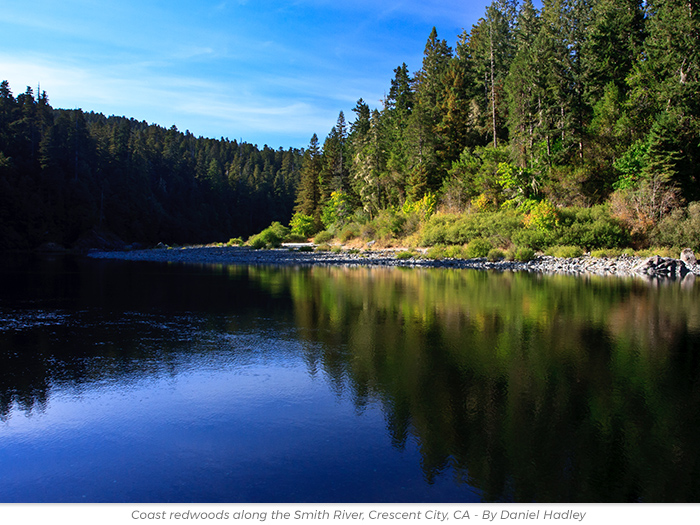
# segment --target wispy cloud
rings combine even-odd
[[[331,129],[335,116],[313,102],[315,97],[309,96],[306,101],[300,101],[298,96],[282,97],[274,94],[266,95],[252,83],[237,86],[224,82],[205,80],[195,77],[142,74],[135,78],[120,75],[120,70],[83,68],[70,63],[57,63],[44,57],[23,57],[19,59],[0,54],[0,61],[3,65],[2,78],[8,80],[15,95],[23,92],[28,82],[34,90],[39,83],[42,90],[46,90],[54,107],[95,110],[108,114],[126,115],[165,126],[176,125],[181,129],[189,129],[195,134],[207,136],[239,136],[250,142],[269,143],[268,137],[287,135],[293,140],[288,144],[280,142],[280,146],[303,145],[315,130],[322,132]],[[276,83],[284,84],[283,80],[277,78]]]
[[[332,128],[341,109],[348,113],[360,97],[376,108],[389,86],[394,68],[405,62],[413,72],[420,67],[425,40],[435,24],[442,38],[455,39],[460,28],[471,25],[483,12],[486,1],[468,2],[461,0],[352,0],[344,3],[333,0],[206,0],[199,2],[138,2],[130,0],[106,4],[98,0],[35,0],[30,13],[22,0],[4,0],[0,28],[5,43],[0,55],[0,75],[19,93],[28,83],[46,90],[54,107],[79,107],[109,114],[124,115],[205,135],[242,137],[251,142],[304,146],[315,131],[320,136]]]

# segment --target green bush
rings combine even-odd
[[[651,242],[656,245],[670,247],[688,247],[696,251],[700,250],[700,202],[691,202],[685,209],[681,208],[674,211],[662,219],[651,235]]]
[[[253,236],[248,240],[247,244],[251,247],[255,249],[263,249],[267,247],[267,245],[263,238],[258,235],[254,236]]]
[[[437,245],[429,248],[426,253],[426,258],[435,260],[445,258],[445,246],[441,245]]]
[[[307,241],[306,237],[291,233],[284,240],[284,242],[295,243],[302,243]]]
[[[374,222],[368,222],[361,225],[360,231],[360,235],[362,239],[367,241],[375,239],[376,232],[376,228]]]
[[[513,235],[510,240],[516,245],[529,248],[533,250],[543,250],[555,243],[556,236],[551,232],[533,229],[522,229]]]
[[[381,210],[373,222],[375,225],[376,239],[388,239],[397,238],[402,233],[404,224],[406,220],[406,216],[402,213],[398,213],[393,209],[388,209],[384,210]]]
[[[305,238],[305,239],[310,237],[317,231],[314,219],[312,216],[306,215],[300,212],[295,213],[290,222],[291,232],[292,234],[299,235]]]
[[[534,250],[528,247],[521,247],[516,250],[514,256],[514,260],[521,262],[527,262],[531,260],[536,256]]]
[[[238,237],[234,238],[232,238],[225,244],[228,246],[240,246],[244,244],[244,242],[242,238]]]
[[[456,214],[438,214],[430,217],[430,218],[424,226],[421,233],[421,237],[420,241],[423,246],[432,246],[448,244],[446,237],[446,233],[449,225],[453,224],[458,221],[461,216]]]
[[[331,193],[330,198],[327,203],[323,208],[321,216],[321,220],[324,226],[328,228],[335,225],[345,223],[351,212],[351,208],[350,197],[345,193],[341,191],[335,191]]]
[[[415,257],[415,253],[411,251],[400,251],[402,252],[398,252],[395,254],[395,258],[399,260],[406,260]]]
[[[343,228],[338,236],[338,240],[343,243],[344,243],[357,237],[360,235],[360,229],[359,225],[355,223],[351,223]]]
[[[468,243],[464,251],[465,257],[469,259],[487,257],[488,253],[493,249],[493,245],[487,240],[482,238],[476,238]]]
[[[583,249],[578,246],[556,246],[549,248],[546,252],[546,254],[556,257],[563,258],[574,258],[581,257],[584,253]]]
[[[248,241],[248,245],[256,249],[269,248],[278,248],[290,233],[290,229],[277,222],[273,222],[270,226],[259,233],[250,237]]]
[[[493,248],[488,252],[487,256],[487,260],[491,262],[496,262],[505,258],[507,256],[506,255],[503,250],[497,248]]]
[[[617,219],[612,217],[607,206],[599,205],[588,208],[569,207],[559,210],[559,224],[556,230],[556,236],[557,244],[564,245],[576,245],[585,247],[589,249],[608,248],[621,248],[629,245],[631,238],[629,230]]]
[[[461,259],[465,258],[464,255],[464,250],[463,246],[454,245],[450,245],[445,247],[444,252],[444,257],[446,258]]]
[[[465,245],[477,238],[493,238],[497,244],[505,244],[519,231],[523,229],[521,214],[513,210],[502,210],[495,212],[471,212],[464,214],[437,214],[432,216],[422,228],[420,238],[421,246],[431,246],[443,244]]]
[[[333,234],[326,230],[317,234],[314,238],[314,243],[319,244],[327,243],[334,238]]]

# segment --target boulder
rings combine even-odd
[[[697,262],[695,255],[692,249],[686,248],[681,251],[680,260],[684,262],[688,266],[696,266]]]
[[[671,258],[664,258],[657,255],[648,258],[636,267],[634,271],[653,277],[683,278],[689,271],[684,261]]]

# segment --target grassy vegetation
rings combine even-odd
[[[332,245],[346,245],[354,251],[372,241],[374,248],[403,247],[406,251],[397,252],[397,257],[406,259],[419,256],[434,259],[448,258],[528,261],[538,253],[559,257],[574,258],[588,253],[597,257],[613,257],[636,254],[640,255],[655,254],[677,257],[682,248],[689,247],[695,251],[700,250],[700,203],[692,203],[685,208],[676,210],[643,236],[631,233],[632,228],[613,214],[607,206],[530,209],[529,213],[518,209],[481,210],[473,208],[461,213],[441,211],[428,215],[400,208],[382,209],[373,219],[358,213],[341,224],[335,224],[315,235],[314,241],[320,250],[330,250]],[[248,239],[246,244],[255,248],[272,248],[292,239],[291,229],[274,222],[270,227]],[[419,247],[427,249],[423,255],[414,250]],[[229,244],[239,243],[240,239],[232,239]]]

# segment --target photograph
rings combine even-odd
[[[592,524],[677,515],[692,520],[700,515],[700,504],[700,252],[700,3],[696,0],[351,0],[343,3],[324,0],[61,0],[4,0],[0,12],[0,430],[0,520],[12,524],[26,509],[40,523],[57,513],[79,525],[162,521],[346,523],[586,522]]]

